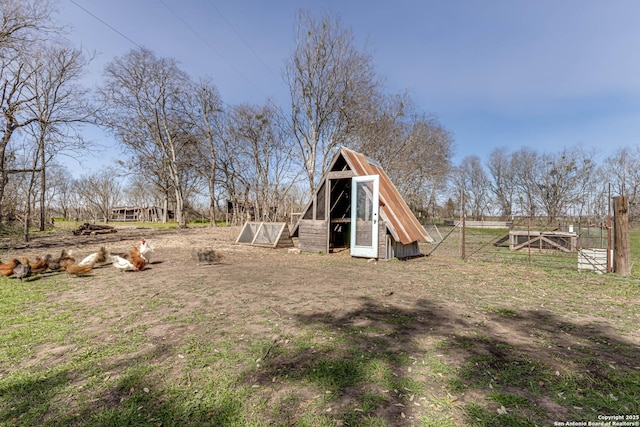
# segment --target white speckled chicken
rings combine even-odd
[[[154,247],[151,243],[142,238],[141,243],[139,250],[140,254],[145,260],[147,264],[151,263],[151,260],[153,256]]]
[[[105,247],[101,247],[98,251],[87,256],[80,261],[77,265],[81,266],[86,265],[98,264],[106,262],[106,255],[107,255]]]
[[[112,265],[116,268],[123,272],[128,271],[134,271],[136,268],[129,260],[118,255],[111,255],[111,257]]]

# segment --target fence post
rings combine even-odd
[[[611,231],[612,229],[611,216],[609,211],[609,215],[607,217],[607,225],[606,223],[607,231],[607,272],[609,273],[613,272],[612,246],[612,235]]]
[[[629,227],[628,204],[628,196],[618,196],[613,198],[614,204],[614,271],[619,274],[625,276],[630,275],[631,271],[630,254],[630,240]]]
[[[465,260],[466,256],[465,249],[465,219],[466,215],[465,208],[465,201],[464,192],[462,192],[461,197],[462,206],[461,213],[460,226],[461,224],[461,235],[460,242],[461,260]]]

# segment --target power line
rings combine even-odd
[[[275,74],[270,68],[242,36],[232,25],[225,15],[217,8],[213,2],[213,0],[209,0],[210,5],[223,19],[229,27],[245,45],[259,61],[272,76],[276,79],[279,79]]]
[[[74,0],[69,1],[85,12],[119,35],[134,45],[143,50],[143,47],[121,32],[100,18],[79,4]]]
[[[243,73],[221,54],[218,50],[213,47],[209,41],[202,36],[186,21],[181,17],[170,7],[166,4],[164,0],[159,1],[184,25],[199,39],[213,51],[217,55],[225,62],[239,75],[248,82],[256,89],[262,91],[255,83],[246,76]]]

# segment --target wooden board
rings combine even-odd
[[[554,231],[509,231],[509,246],[510,250],[518,250],[526,248],[542,250],[544,249],[559,250],[563,252],[572,252],[576,250],[577,246],[577,234]]]
[[[322,253],[326,253],[328,244],[327,229],[327,221],[317,220],[301,220],[299,223],[299,230],[298,235],[299,247],[302,252]]]

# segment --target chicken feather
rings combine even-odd
[[[133,271],[134,269],[135,271],[135,266],[128,260],[118,255],[111,255],[111,257],[112,265],[116,268],[123,272],[129,270]]]
[[[31,267],[29,261],[26,257],[22,257],[22,262],[17,264],[16,265],[14,269],[14,273],[16,277],[20,279],[21,281],[25,278],[27,278],[31,276],[32,272]]]
[[[68,275],[73,275],[78,276],[88,274],[92,271],[94,267],[94,263],[91,263],[83,265],[69,263],[64,266],[64,268]]]
[[[79,265],[86,265],[106,262],[106,251],[105,247],[101,247],[100,250],[87,256],[81,260],[78,264]]]
[[[13,258],[10,262],[6,263],[0,263],[0,273],[4,275],[5,276],[10,276],[15,273],[14,272],[15,267],[19,264],[20,264],[20,260]]]
[[[151,263],[151,260],[153,256],[154,246],[143,238],[141,240],[141,244],[139,249],[140,253],[141,256],[145,259],[146,263]]]
[[[128,257],[129,261],[134,265],[134,271],[138,271],[143,270],[146,264],[148,262],[141,256],[139,248],[135,245],[133,245],[133,249],[129,252]]]

